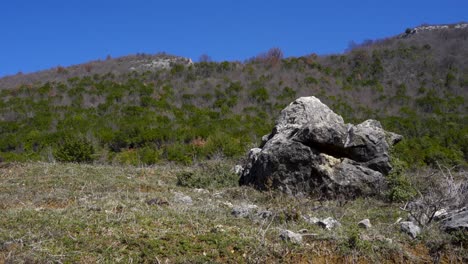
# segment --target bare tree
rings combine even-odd
[[[202,54],[199,58],[199,60],[197,61],[206,63],[208,62],[212,62],[212,58],[208,55],[206,54]]]
[[[410,202],[402,209],[410,213],[410,215],[419,225],[424,226],[432,222],[436,216],[444,210],[456,209],[468,205],[468,176],[465,172],[458,173],[457,177],[454,176],[451,168],[443,167],[438,164],[438,170],[434,170],[426,171],[419,175],[415,175],[413,185],[417,187],[418,196]]]
[[[284,56],[283,52],[280,48],[276,47],[270,49],[265,53],[261,53],[257,55],[255,59],[256,61],[266,63],[272,66],[278,65],[280,63]]]

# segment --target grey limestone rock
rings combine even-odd
[[[258,207],[255,205],[249,204],[245,204],[243,205],[236,206],[232,209],[231,214],[235,217],[240,218],[244,218],[250,216]]]
[[[361,220],[359,223],[358,221],[358,226],[362,228],[369,229],[372,227],[371,223],[369,219],[365,219]]]
[[[409,235],[414,239],[420,234],[421,230],[419,226],[410,221],[405,221],[400,223],[401,230]]]
[[[315,193],[321,193],[331,198],[338,195],[353,196],[379,194],[385,187],[385,176],[391,169],[389,158],[389,147],[401,140],[401,136],[384,130],[377,120],[369,120],[357,125],[345,124],[342,117],[335,113],[318,99],[312,96],[298,98],[282,111],[271,133],[263,137],[261,146],[250,151],[247,162],[244,166],[240,180],[240,185],[252,185],[261,190],[278,189],[289,194],[299,196]]]
[[[191,205],[193,202],[191,197],[186,195],[182,193],[176,192],[174,195],[174,200],[177,204],[178,203],[184,204]]]
[[[295,244],[302,244],[302,239],[303,239],[301,234],[296,233],[289,230],[281,230],[280,233],[280,238],[284,241],[288,241]]]
[[[330,217],[329,217],[327,218],[326,218],[317,222],[318,225],[325,229],[330,230],[334,228],[342,226],[341,225],[341,223],[340,223],[336,220]]]
[[[451,231],[464,230],[468,232],[468,208],[462,208],[462,209],[449,213],[447,217],[442,222],[442,228],[447,231]]]

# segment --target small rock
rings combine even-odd
[[[223,225],[217,225],[211,229],[211,232],[214,233],[223,233],[227,231],[225,230]]]
[[[242,218],[244,217],[248,217],[257,207],[256,205],[248,204],[246,205],[242,205],[234,207],[231,213],[234,217]]]
[[[341,225],[338,221],[330,217],[329,217],[327,218],[326,218],[317,222],[318,225],[325,229],[330,230],[336,227],[340,227]]]
[[[401,230],[409,235],[414,239],[419,235],[421,231],[420,227],[416,225],[412,222],[408,221],[405,221],[400,223]]]
[[[438,221],[447,217],[448,215],[448,213],[446,209],[442,209],[437,211],[434,213],[433,219],[436,221]]]
[[[151,198],[153,199],[146,200],[146,204],[151,205],[159,205],[157,206],[165,205],[169,205],[169,203],[166,198]]]
[[[265,219],[269,218],[274,214],[270,211],[266,210],[262,211],[261,211],[257,213],[257,217],[262,218],[260,219]]]
[[[288,241],[295,244],[302,244],[302,235],[291,231],[289,230],[282,230],[280,233],[280,238],[284,241]]]
[[[93,211],[98,212],[102,211],[102,208],[96,206],[92,206],[88,208],[88,211]]]
[[[220,204],[229,208],[233,208],[234,206],[232,203],[228,202],[221,202]]]
[[[301,234],[305,234],[309,231],[306,229],[302,229],[297,232]]]
[[[195,188],[194,191],[198,193],[202,193],[205,194],[209,193],[209,191],[201,188]]]
[[[193,202],[191,197],[186,195],[182,193],[176,192],[174,195],[174,201],[177,203],[190,204],[194,203]]]
[[[213,198],[222,198],[223,196],[223,192],[217,192],[213,194]]]
[[[237,175],[241,175],[244,169],[243,166],[239,165],[235,165],[234,170],[235,174]]]
[[[313,217],[306,215],[303,216],[304,221],[310,224],[313,224],[314,225],[318,223],[321,220],[315,217]]]
[[[358,226],[362,228],[368,229],[372,227],[372,226],[369,219],[364,219],[358,223]]]

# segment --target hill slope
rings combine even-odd
[[[464,165],[468,159],[467,93],[468,81],[468,28],[462,24],[433,27],[422,26],[388,39],[364,42],[344,54],[325,56],[309,55],[296,58],[282,58],[281,50],[273,49],[246,62],[202,62],[193,64],[187,59],[163,55],[138,55],[64,68],[60,67],[47,71],[26,75],[11,76],[0,79],[0,156],[8,160],[35,159],[74,161],[110,161],[135,164],[150,164],[163,160],[190,163],[195,160],[222,156],[235,157],[243,153],[264,134],[268,133],[278,112],[288,103],[299,96],[315,95],[350,122],[374,117],[382,122],[385,128],[402,134],[408,139],[397,147],[397,155],[410,164],[435,164],[440,162],[452,165]],[[80,149],[77,154],[69,149]]]

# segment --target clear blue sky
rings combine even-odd
[[[109,55],[116,57],[140,52],[153,53],[164,51],[171,54],[189,57],[196,61],[201,54],[207,54],[215,60],[243,60],[274,47],[280,47],[287,56],[298,56],[312,53],[325,54],[342,52],[352,40],[358,42],[368,39],[375,39],[399,34],[407,28],[423,24],[453,23],[468,20],[468,0],[412,1],[389,0],[357,1],[302,1],[294,0],[282,1],[272,0],[268,1],[242,0],[233,1],[213,0],[205,1],[105,0],[5,0],[0,3],[0,77],[21,71],[25,73],[45,69],[59,65],[66,66],[103,58]]]

